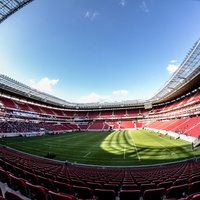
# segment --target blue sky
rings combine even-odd
[[[178,67],[186,56],[189,50],[200,37],[200,1],[196,0],[55,0],[44,1],[40,0],[35,0],[0,24],[0,69],[1,73],[32,87],[55,96],[71,102],[85,103],[96,102],[111,102],[127,100],[145,99],[153,96],[171,76],[176,68]]]

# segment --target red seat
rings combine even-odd
[[[102,189],[102,185],[99,183],[91,182],[87,182],[87,184],[86,185],[94,191],[96,189]]]
[[[199,194],[200,194],[200,192],[196,192],[198,193],[194,193],[189,195],[184,199],[187,200],[192,200],[193,196]]]
[[[200,200],[200,194],[195,194],[192,198],[191,200]]]
[[[16,172],[16,170],[14,166],[12,166],[14,165],[8,162],[6,162],[6,166],[5,170],[10,173],[13,174],[17,173]]]
[[[54,181],[56,179],[55,175],[49,173],[45,173],[45,177]]]
[[[95,195],[98,199],[99,200],[115,200],[116,196],[115,191],[113,190],[99,189],[95,189]]]
[[[179,185],[187,184],[188,180],[188,178],[184,178],[182,179],[178,179],[175,181],[173,183],[174,186]]]
[[[83,181],[79,180],[71,180],[71,185],[81,186],[85,186],[85,183]]]
[[[89,199],[93,197],[93,191],[92,189],[88,187],[78,186],[73,186],[72,190],[74,195],[78,197],[80,200],[80,198],[85,199]]]
[[[151,199],[155,200],[159,200],[163,199],[163,197],[165,194],[165,189],[163,188],[157,188],[155,189],[147,189],[143,194],[143,200],[153,200]]]
[[[9,191],[7,191],[6,190],[5,195],[6,200],[23,200],[23,198],[22,198],[16,194]]]
[[[106,189],[114,190],[117,195],[119,190],[119,185],[117,184],[113,184],[107,183],[109,184],[105,184],[104,183],[103,188]]]
[[[45,177],[40,176],[36,176],[38,177],[38,184],[50,190],[53,190],[54,188],[53,181],[52,180]]]
[[[141,184],[140,189],[140,190],[143,196],[144,191],[148,189],[155,189],[156,187],[155,183],[144,183],[146,184]]]
[[[54,187],[57,192],[61,193],[72,194],[72,186],[70,184],[64,183],[58,181],[54,181]]]
[[[77,200],[77,198],[71,195],[67,194],[60,193],[56,193],[52,191],[49,191],[49,195],[52,200]]]
[[[194,194],[192,193],[200,192],[200,181],[196,181],[191,183],[188,185],[188,194]]]
[[[138,200],[140,198],[141,194],[140,190],[122,190],[119,192],[120,200],[134,200],[132,199]]]
[[[123,184],[122,186],[122,190],[137,190],[138,188],[137,184]]]
[[[48,194],[48,189],[47,189],[42,186],[38,185],[34,185],[28,182],[26,182],[27,185],[30,191],[31,195],[31,199],[33,198],[35,200],[48,200],[49,195]]]
[[[191,176],[193,177],[189,178],[188,183],[191,183],[196,181],[200,181],[200,175],[194,175],[196,176]]]
[[[38,179],[37,175],[34,174],[30,172],[26,172],[26,180],[31,183],[35,185],[39,184],[38,183]]]
[[[164,182],[160,182],[157,186],[157,188],[165,188],[165,190],[166,190],[172,186],[173,182],[171,181],[168,181]]]
[[[0,181],[4,183],[8,183],[7,184],[10,188],[11,184],[10,177],[8,172],[0,168]]]
[[[15,167],[15,171],[17,171],[15,173],[16,177],[24,178],[25,179],[26,178],[26,174],[24,170],[18,167]]]
[[[173,186],[167,189],[166,193],[166,197],[169,198],[176,198],[178,199],[186,196],[188,192],[188,186],[187,184],[183,184],[185,185]]]
[[[70,181],[69,179],[68,181],[68,179],[64,177],[58,176],[57,178],[56,176],[56,181],[64,183],[68,183],[69,185]]]
[[[18,191],[23,195],[27,197],[29,197],[28,187],[25,182],[27,181],[21,178],[18,178],[11,174],[10,173],[11,183],[11,187],[13,190]]]

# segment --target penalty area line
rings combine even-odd
[[[139,155],[139,153],[135,144],[135,142],[131,133],[131,136],[129,130],[128,133],[129,137],[131,137],[132,142],[134,146],[135,150],[137,154],[138,160],[141,161],[141,159]]]
[[[87,157],[91,152],[89,152],[83,157]]]

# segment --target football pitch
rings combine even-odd
[[[101,132],[74,132],[57,135],[48,135],[37,137],[24,137],[2,138],[0,140],[0,144],[6,145],[12,148],[25,152],[39,156],[44,157],[48,154],[53,155],[55,160],[67,161],[73,163],[107,166],[133,166],[144,165],[159,164],[177,161],[199,156],[200,154],[200,148],[198,147],[192,150],[191,143],[179,139],[177,140],[161,134],[162,138],[155,133],[144,130],[118,130],[120,131],[109,132],[105,131]]]

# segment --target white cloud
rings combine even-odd
[[[126,90],[116,90],[118,91],[113,91],[112,94],[117,95],[124,95],[128,94],[128,91]]]
[[[85,14],[85,17],[90,19],[93,20],[95,20],[93,19],[97,17],[95,16],[101,15],[97,12],[91,12],[87,11]]]
[[[149,10],[147,6],[145,1],[144,0],[140,6],[141,10],[147,13],[148,11],[149,13]]]
[[[95,17],[99,15],[99,13],[98,12],[94,12],[91,18],[93,21]]]
[[[176,60],[171,60],[170,63],[176,63],[178,61]]]
[[[88,17],[90,17],[90,12],[88,10],[85,15],[86,19]]]
[[[93,93],[88,94],[90,95],[79,97],[81,98],[78,98],[76,102],[79,103],[92,103],[101,102],[105,102],[109,100],[110,98],[110,96],[105,96],[99,95],[93,92]]]
[[[167,69],[170,74],[173,73],[178,69],[179,65],[171,64],[170,63],[167,67]]]
[[[120,0],[120,5],[123,7],[125,4],[126,3],[125,0]]]
[[[178,68],[179,66],[180,65],[176,64],[177,60],[173,60],[175,59],[171,60],[170,61],[169,60],[170,64],[168,64],[167,69],[170,74],[174,73]]]
[[[38,90],[43,91],[41,92],[51,93],[53,92],[52,87],[53,86],[57,84],[59,80],[57,79],[51,79],[50,81],[50,79],[46,77],[44,78],[43,78],[37,82],[34,80],[30,80],[29,83],[30,87],[31,87]]]

